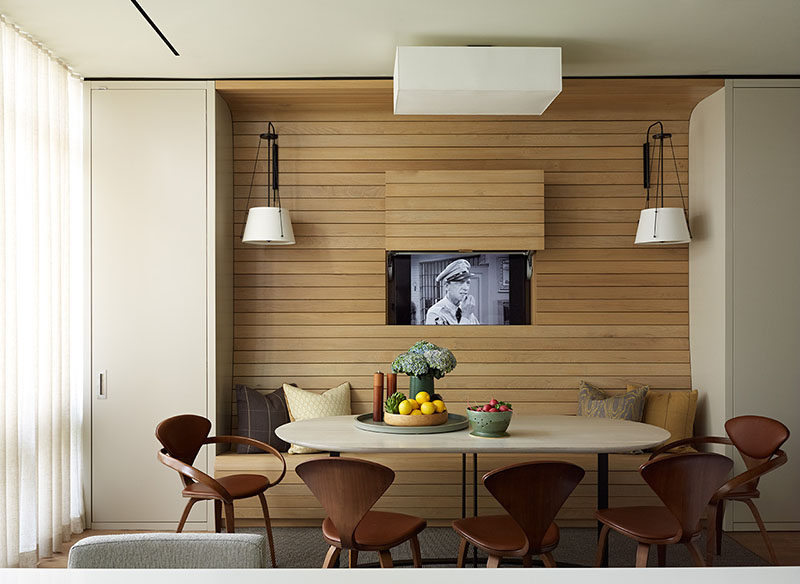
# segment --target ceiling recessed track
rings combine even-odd
[[[142,7],[136,0],[131,0],[132,3],[137,9],[171,51],[175,56],[180,56],[178,52]]]

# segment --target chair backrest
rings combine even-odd
[[[586,473],[581,467],[571,463],[556,461],[539,461],[512,465],[491,471],[482,478],[485,486],[523,530],[528,541],[528,551],[535,554],[540,550],[543,537],[550,526],[559,510]]]
[[[725,429],[730,439],[741,455],[748,469],[755,467],[771,458],[789,437],[790,433],[787,427],[779,421],[767,417],[748,415],[732,418],[725,423]],[[759,477],[748,483],[749,487],[755,489],[758,483]]]
[[[350,458],[331,457],[316,459],[299,464],[296,468],[297,473],[320,502],[336,528],[344,548],[353,549],[356,545],[354,534],[357,526],[366,514],[393,482],[395,474],[390,468],[376,463]]]
[[[700,531],[699,520],[714,493],[721,487],[726,480],[733,466],[733,461],[722,455],[714,453],[688,453],[669,455],[644,463],[640,468],[640,474],[678,521],[681,527],[684,540]]]
[[[209,434],[211,427],[211,421],[201,416],[189,414],[185,414],[168,418],[157,425],[155,433],[156,437],[169,455],[191,466]],[[192,484],[192,480],[185,476],[180,475],[185,485]]]
[[[95,536],[85,538],[75,543],[69,551],[68,568],[177,569],[221,569],[244,568],[266,568],[265,536],[257,534],[176,533],[144,533]]]

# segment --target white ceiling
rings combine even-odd
[[[562,46],[564,76],[735,75],[800,75],[800,0],[280,0],[139,0],[141,4],[181,55],[175,58],[129,0],[0,0],[0,11],[86,77],[249,78],[292,77],[355,77],[392,76],[395,45],[457,45]]]

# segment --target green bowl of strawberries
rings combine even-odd
[[[481,405],[469,406],[467,409],[467,415],[471,425],[472,429],[471,435],[479,437],[496,438],[508,436],[507,430],[509,426],[513,413],[512,404],[495,399],[491,399],[488,403]]]

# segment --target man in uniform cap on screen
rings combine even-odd
[[[425,325],[475,325],[480,324],[477,318],[471,310],[467,313],[466,309],[468,304],[471,274],[469,261],[462,259],[457,259],[446,266],[436,278],[436,283],[442,283],[443,297],[427,311]]]

